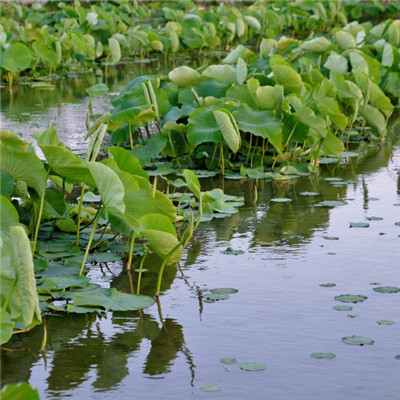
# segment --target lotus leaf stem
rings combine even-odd
[[[138,280],[137,289],[137,294],[140,294],[141,279],[142,275],[142,271],[145,260],[147,257],[149,253],[150,249],[147,249],[144,255],[141,260],[139,268]]]
[[[46,176],[42,190],[42,195],[41,193],[39,212],[36,223],[34,238],[34,242],[33,246],[32,253],[34,256],[36,249],[37,245],[37,241],[40,225],[41,220],[43,212],[45,196],[46,192],[47,182],[50,171],[51,170],[47,171]]]
[[[98,221],[99,218],[101,214],[101,210],[103,209],[99,209],[97,215],[94,220],[93,225],[92,231],[88,242],[84,256],[79,274],[79,276],[82,276],[83,272],[86,262],[91,246],[92,241],[94,236]]]
[[[77,229],[76,241],[76,245],[79,246],[80,233],[81,215],[83,203],[83,199],[85,190],[85,185],[86,184],[82,183],[80,199],[79,198],[78,210]]]
[[[130,245],[128,261],[127,266],[127,270],[130,271],[131,269],[132,263],[133,251],[134,245],[136,234],[134,233],[131,238]]]

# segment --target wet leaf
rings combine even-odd
[[[241,363],[240,368],[241,370],[250,371],[261,371],[266,369],[266,365],[262,363],[251,362]]]
[[[333,287],[337,286],[336,285],[335,283],[327,283],[323,284],[320,284],[319,286],[328,288]]]
[[[273,198],[272,197],[271,202],[282,203],[287,203],[292,201],[292,199],[288,198]]]
[[[221,358],[220,361],[221,363],[230,365],[232,364],[236,364],[238,361],[234,358]]]
[[[298,193],[302,196],[317,196],[321,194],[317,192],[300,192],[302,193]]]
[[[376,292],[381,293],[396,293],[400,292],[400,288],[399,287],[385,286],[381,286],[383,287],[379,287],[372,289]]]
[[[370,221],[379,221],[384,219],[381,217],[372,216],[370,217],[365,218]]]
[[[108,311],[131,311],[146,308],[154,304],[154,299],[148,296],[127,294],[120,292],[114,288],[106,289],[84,293],[85,294],[77,294],[73,296],[73,302],[75,306],[86,307],[101,307]]]
[[[201,389],[202,391],[207,392],[217,392],[221,390],[222,389],[218,386],[212,385],[205,385],[207,386],[202,386]]]
[[[310,357],[317,359],[332,359],[336,357],[336,355],[332,353],[326,353],[316,352],[311,354]]]
[[[350,311],[354,308],[350,306],[334,306],[333,309],[339,311]]]
[[[233,288],[214,288],[216,289],[211,289],[211,293],[214,294],[223,294],[221,295],[229,294],[233,294],[238,293],[238,290]]]
[[[368,228],[369,226],[369,224],[364,222],[350,222],[350,228]]]
[[[336,296],[335,299],[337,301],[348,303],[356,303],[365,301],[368,297],[363,295],[359,295],[343,294],[345,295]]]
[[[372,345],[374,344],[374,340],[370,338],[366,337],[359,336],[353,335],[353,336],[342,337],[342,342],[351,345],[356,345],[361,346],[368,345]]]
[[[387,325],[387,326],[395,324],[395,322],[390,320],[378,320],[377,323],[379,325]]]
[[[227,293],[223,294],[206,294],[204,297],[204,301],[208,303],[211,303],[222,300],[225,300],[229,298],[229,294],[225,294]]]
[[[347,203],[343,201],[323,201],[317,204],[316,205],[316,206],[323,207],[333,207],[347,205]]]
[[[230,247],[227,247],[227,249],[222,251],[221,252],[221,253],[229,255],[237,255],[244,254],[245,252],[241,250],[236,250]]]

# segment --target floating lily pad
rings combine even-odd
[[[354,314],[350,314],[348,315],[347,316],[347,317],[352,319],[357,317],[359,316]]]
[[[398,354],[393,357],[397,360],[400,360],[400,354]]]
[[[328,353],[316,352],[311,354],[310,357],[317,359],[332,359],[336,357],[336,355],[332,353]]]
[[[359,336],[353,335],[353,336],[342,337],[342,342],[351,345],[356,345],[361,346],[368,345],[372,345],[374,344],[374,340],[370,338],[366,337]]]
[[[322,157],[319,159],[319,163],[320,165],[329,164],[335,164],[339,162],[340,161],[339,158],[329,157]]]
[[[345,151],[344,150],[341,154],[341,158],[346,158],[357,157],[359,154],[360,153]]]
[[[272,197],[271,202],[282,203],[287,203],[292,201],[292,199],[288,198],[273,198]]]
[[[226,364],[236,364],[238,361],[234,358],[221,358],[220,361],[221,363]]]
[[[221,253],[229,255],[238,255],[246,253],[242,250],[236,250],[231,247],[227,247],[227,249],[222,251],[221,252]]]
[[[364,222],[350,222],[350,228],[368,228],[370,225],[368,223]]]
[[[323,236],[321,237],[327,240],[339,240],[339,237],[331,236]]]
[[[207,386],[202,386],[201,389],[202,391],[207,392],[216,392],[221,390],[222,389],[218,386],[212,385],[205,385]]]
[[[211,293],[213,294],[208,294],[204,296],[204,301],[207,303],[211,303],[222,300],[225,300],[229,298],[229,294],[215,294]]]
[[[365,218],[370,221],[379,221],[384,219],[381,217],[372,216],[370,217]]]
[[[394,225],[396,226],[400,226],[400,222],[395,222]]]
[[[302,196],[317,196],[321,194],[317,192],[300,192],[302,193],[298,193]]]
[[[329,252],[326,254],[331,255],[335,255],[338,253],[334,252]]]
[[[366,200],[371,201],[379,201],[379,198],[374,197],[370,197]]]
[[[324,284],[320,284],[319,286],[327,288],[335,287],[337,285],[334,283],[322,283]]]
[[[324,178],[325,181],[332,182],[339,182],[343,180],[342,178],[338,177],[327,177],[329,178]]]
[[[371,282],[370,285],[378,286],[382,284],[381,283],[375,282]]]
[[[395,322],[390,320],[378,320],[377,323],[379,325],[391,325],[395,324]]]
[[[238,290],[233,288],[214,288],[216,289],[212,289],[211,292],[213,294],[223,294],[221,295],[229,294],[233,294],[238,293]]]
[[[396,293],[400,292],[400,288],[399,287],[387,286],[380,286],[382,287],[377,287],[373,289],[375,292],[382,293]]]
[[[266,365],[262,363],[251,362],[241,363],[240,368],[241,370],[250,371],[261,371],[266,369]]]
[[[342,302],[349,303],[356,303],[365,301],[368,297],[363,295],[359,295],[343,294],[345,295],[335,296],[335,300]]]
[[[339,311],[350,311],[354,308],[350,306],[334,306],[333,309]]]
[[[343,201],[332,201],[326,200],[328,201],[323,201],[317,204],[316,205],[316,206],[323,207],[331,207],[342,206],[347,205],[347,203]]]

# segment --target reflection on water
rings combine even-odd
[[[375,399],[379,394],[386,399],[398,399],[400,363],[393,357],[399,353],[398,338],[400,333],[399,296],[374,293],[371,283],[378,282],[383,285],[400,286],[398,270],[400,228],[394,225],[400,218],[400,184],[400,149],[389,142],[382,146],[363,144],[354,149],[360,154],[337,165],[324,165],[318,174],[282,183],[262,181],[213,179],[202,182],[205,190],[220,186],[229,194],[244,196],[246,205],[232,217],[201,224],[180,265],[166,268],[160,304],[142,312],[113,312],[103,319],[95,315],[48,315],[44,324],[28,333],[16,336],[1,352],[1,383],[28,381],[38,388],[42,399],[73,398],[96,399],[119,399],[137,396],[146,399],[186,399],[209,395],[200,391],[200,386],[214,384],[221,386],[220,398],[246,399],[338,399]],[[46,110],[40,115],[39,107],[33,113],[44,120],[73,111],[70,121],[80,121],[77,115],[87,113],[81,97],[84,88],[97,82],[95,77],[87,76],[88,81],[75,79],[60,81],[60,89],[51,92],[37,92],[23,86],[15,93],[13,103],[2,109],[1,120],[8,127],[17,126],[17,118],[30,102],[23,93],[33,93],[32,104],[45,104]],[[93,280],[108,281],[110,285],[128,293],[137,291],[137,271],[128,276],[120,267],[107,269],[94,266],[90,272]],[[155,255],[146,260],[140,293],[153,295],[160,261]],[[349,315],[333,310],[334,296],[345,293],[366,294],[369,300],[355,305]],[[225,366],[218,361],[223,357],[235,357],[241,362],[254,361],[267,363],[268,369],[261,373],[244,373],[237,365]],[[226,300],[210,304],[202,302],[204,293],[216,287],[238,288],[238,293]],[[368,348],[344,345],[340,338],[352,334],[373,337],[376,343]],[[69,145],[78,145],[72,135],[83,136],[73,124],[60,128],[60,133]],[[373,215],[383,217],[381,221],[371,222],[368,229],[349,229],[349,222],[363,221]],[[345,200],[348,205],[329,209],[315,206],[322,200]],[[335,360],[312,360],[310,354],[317,351],[335,352]],[[119,77],[117,72],[111,91],[123,86],[136,74]],[[242,256],[231,256],[220,253],[229,246],[246,251]],[[270,203],[273,197],[290,197],[291,203]],[[45,351],[41,352],[44,325],[49,333]],[[381,327],[375,322],[382,319],[394,320],[397,324]],[[324,178],[339,177],[346,183],[340,186]],[[335,288],[320,288],[319,283],[336,282]],[[319,196],[300,196],[304,191],[319,192]],[[58,90],[64,98],[56,107]],[[395,138],[400,134],[400,128],[393,125]],[[255,185],[258,192],[258,201],[254,202]],[[21,124],[29,128],[30,120]]]

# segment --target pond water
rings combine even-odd
[[[245,205],[233,217],[201,223],[179,266],[166,270],[159,304],[139,312],[113,312],[104,319],[93,314],[75,315],[54,314],[45,317],[45,324],[26,334],[15,336],[1,352],[1,384],[25,381],[38,388],[41,399],[79,398],[84,399],[121,399],[130,397],[176,399],[305,399],[398,399],[400,362],[395,356],[400,354],[400,293],[378,293],[373,288],[384,286],[400,286],[399,260],[400,254],[400,214],[400,147],[388,141],[383,147],[362,143],[355,149],[360,155],[332,165],[322,166],[319,174],[284,183],[247,180],[202,180],[203,188],[222,187],[227,194],[245,196]],[[21,131],[25,139],[39,126],[54,121],[62,139],[75,149],[83,150],[84,121],[88,104],[83,89],[99,81],[94,76],[63,80],[56,91],[46,92],[19,86],[10,104],[6,94],[0,115],[1,128]],[[129,279],[118,263],[92,267],[90,273],[95,281],[129,292],[135,288],[137,273]],[[142,284],[142,294],[154,294],[159,263],[150,256]],[[111,91],[117,91],[141,71],[122,69],[110,81]],[[218,302],[207,302],[207,295],[214,288],[232,288],[239,291]],[[341,338],[353,335],[372,338],[374,345],[354,346],[343,343]],[[369,298],[357,304],[338,302],[334,297],[342,294],[363,295]],[[240,369],[240,365],[246,362],[264,363],[267,369],[251,373]],[[346,205],[331,208],[315,206],[323,200],[344,200]],[[309,356],[314,352],[335,353],[334,359],[315,359]],[[200,387],[216,384],[221,391],[206,394]],[[48,337],[45,352],[40,351],[45,325]],[[223,254],[228,247],[244,252],[238,255]],[[290,203],[273,203],[271,198],[291,198]],[[367,228],[350,227],[350,223],[368,222]],[[236,358],[236,364],[223,364],[220,358]],[[96,102],[96,110],[101,113],[106,102]],[[334,306],[351,306],[349,311],[334,310]],[[318,196],[302,196],[303,192],[317,192]],[[382,321],[394,321],[393,325],[377,324]],[[400,130],[397,125],[393,135],[398,138]],[[254,201],[255,185],[259,198]]]

